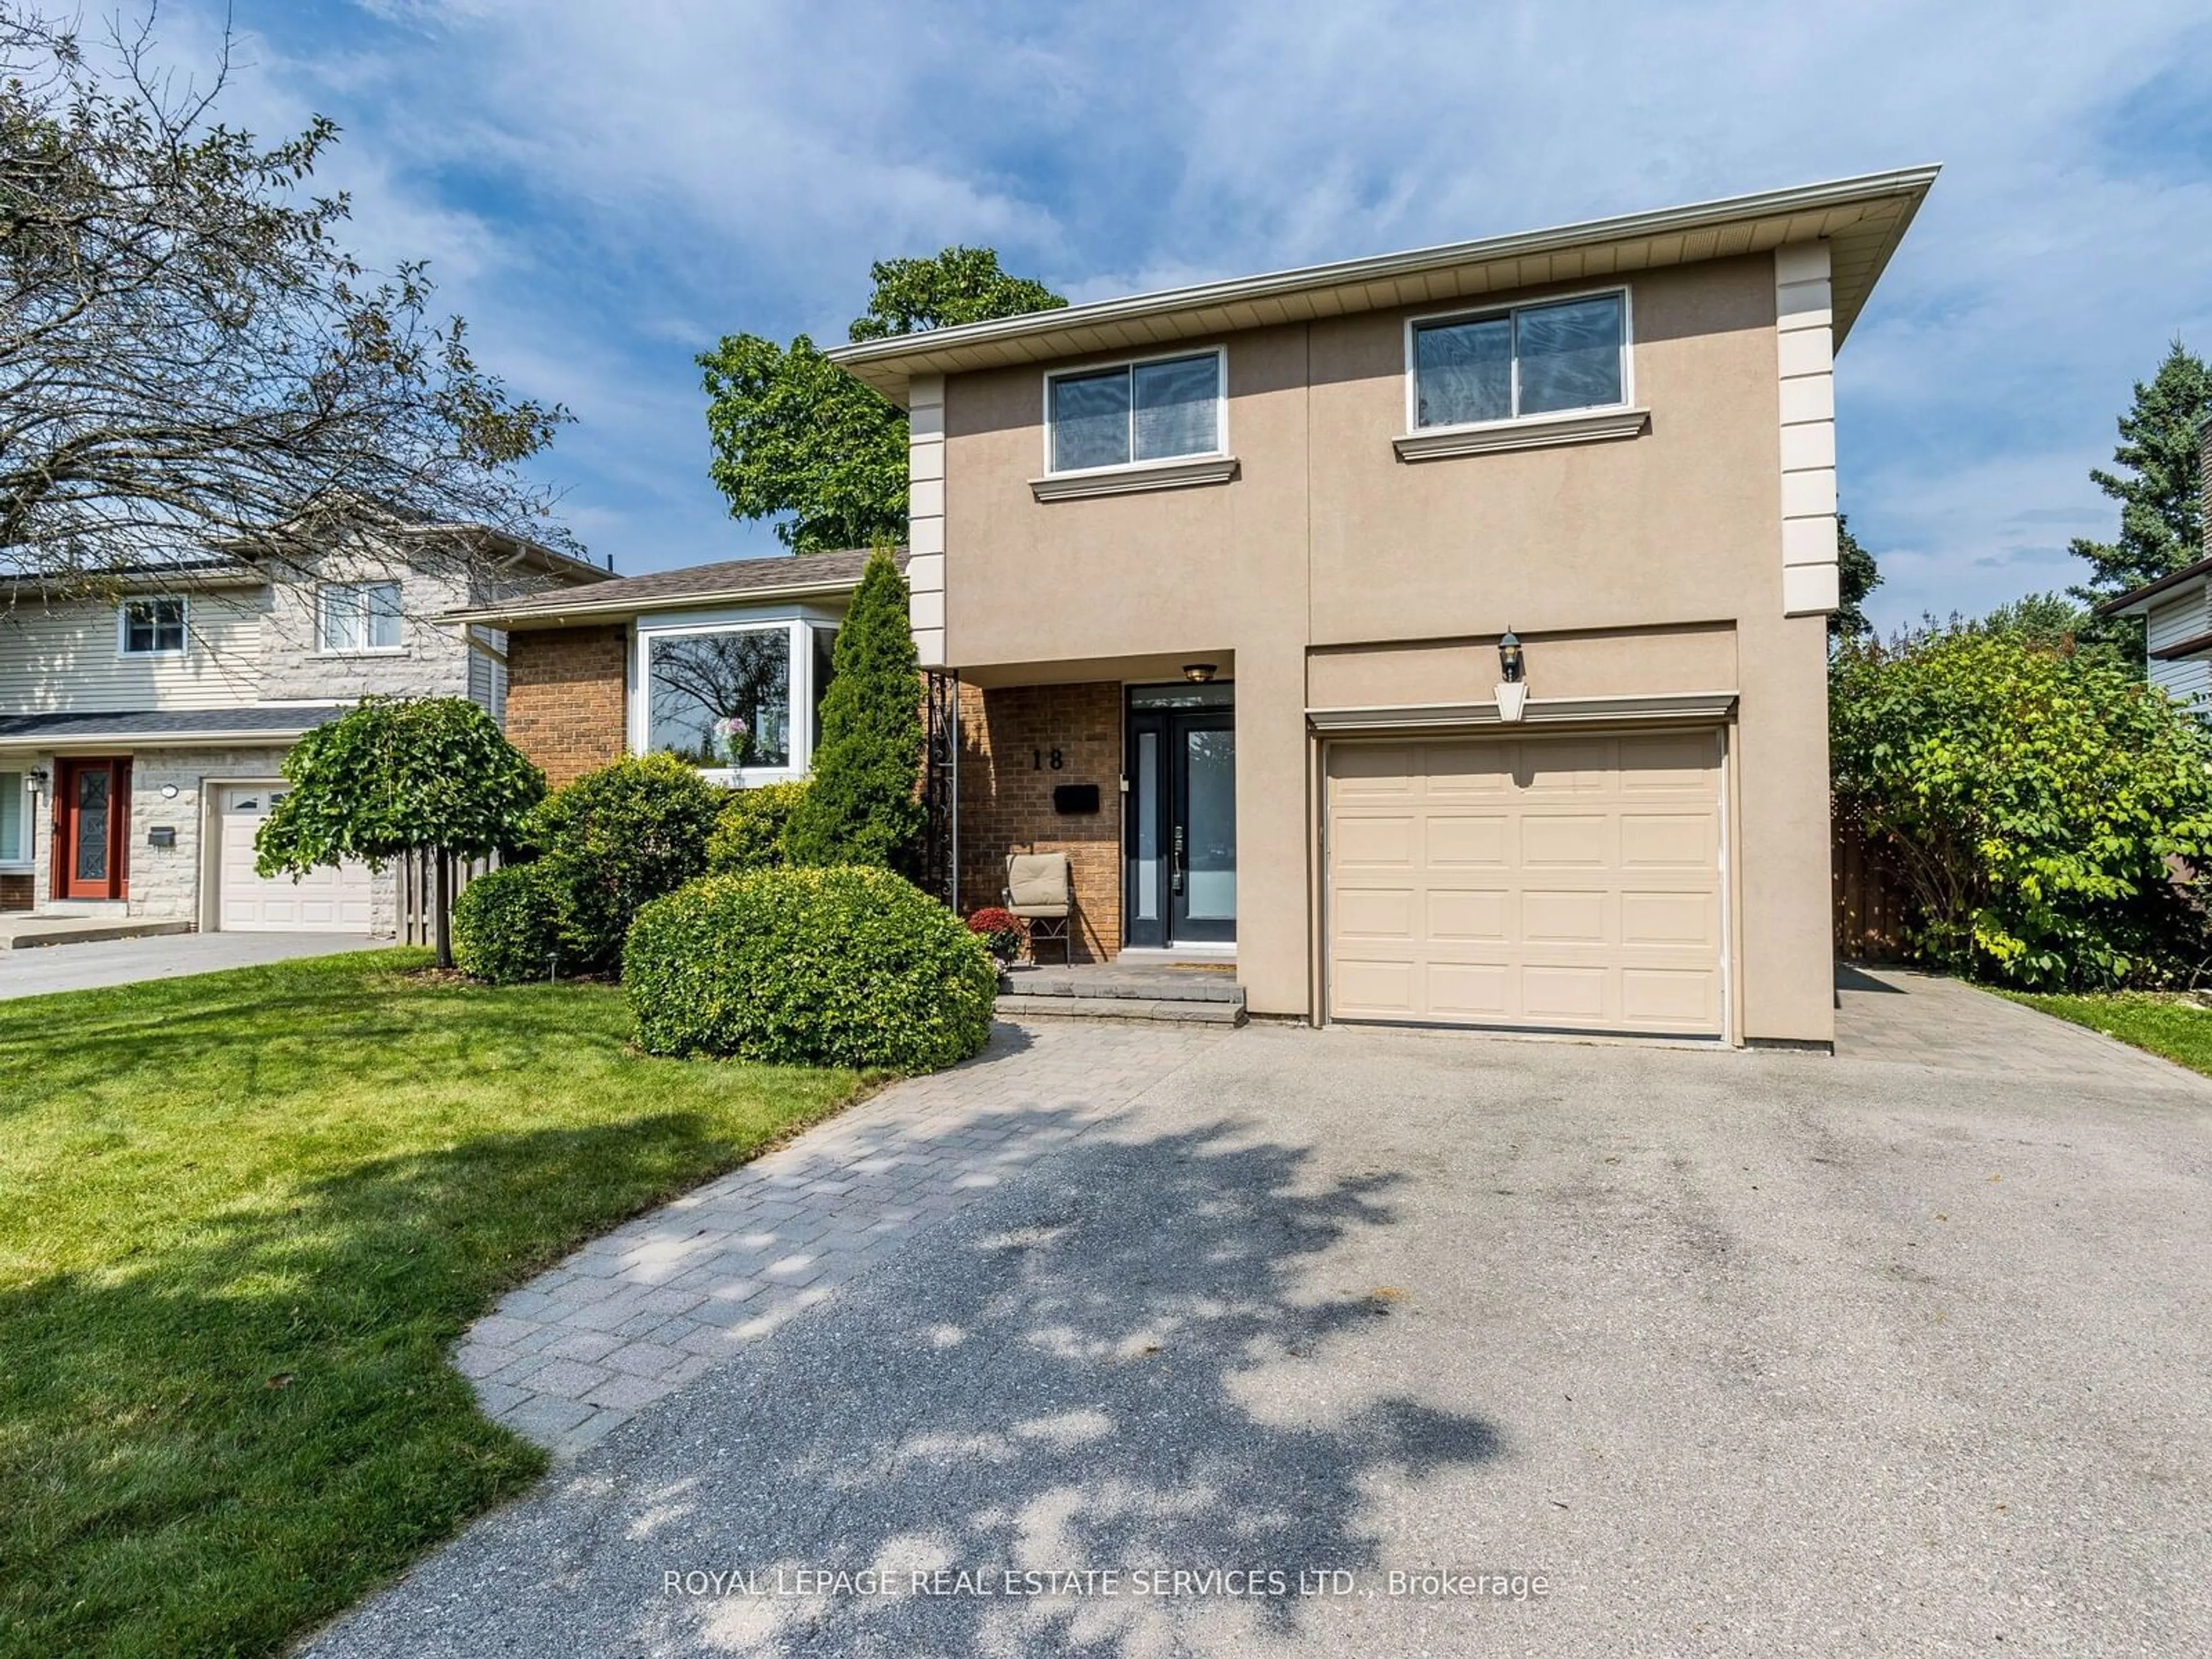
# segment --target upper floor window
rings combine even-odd
[[[318,594],[318,649],[326,653],[352,653],[398,649],[401,645],[401,591],[396,580],[324,584]]]
[[[1218,350],[1054,375],[1047,380],[1051,471],[1063,472],[1215,454],[1222,452],[1223,358]]]
[[[1626,400],[1627,350],[1626,295],[1616,292],[1454,318],[1416,322],[1411,325],[1413,422],[1415,428],[1474,424],[1621,405]]]
[[[182,597],[152,597],[124,600],[119,613],[119,651],[125,655],[181,655],[186,648],[186,605]]]

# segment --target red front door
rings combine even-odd
[[[119,900],[127,897],[127,854],[131,761],[124,757],[58,761],[56,766],[52,896],[58,900]]]

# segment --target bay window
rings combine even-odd
[[[672,754],[725,782],[741,783],[804,774],[811,762],[818,731],[818,702],[827,685],[828,642],[835,629],[803,619],[697,624],[641,629],[638,644],[642,730],[636,734],[641,750]]]

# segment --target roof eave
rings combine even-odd
[[[482,625],[499,627],[511,631],[534,627],[558,627],[578,622],[603,624],[649,613],[712,605],[769,604],[806,599],[848,595],[857,587],[857,580],[837,580],[738,590],[709,590],[596,604],[589,602],[555,608],[489,607],[441,613],[432,620],[447,626]]]
[[[2201,588],[2212,580],[2212,556],[2208,556],[2097,605],[2094,615],[2104,617],[2144,614],[2155,604],[2170,599],[2191,586]]]
[[[1205,317],[1222,308],[1310,295],[1358,290],[1328,314],[1386,309],[1420,301],[1395,288],[1379,299],[1372,290],[1451,270],[1516,264],[1571,251],[1659,238],[1681,238],[1672,258],[1646,259],[1638,270],[1724,257],[1718,233],[1749,225],[1760,248],[1821,237],[1826,216],[1858,205],[1902,203],[1863,265],[1839,279],[1834,336],[1840,345],[1937,175],[1939,167],[1929,165],[1504,236],[1131,296],[957,327],[831,347],[824,356],[902,405],[911,374],[1002,366],[1109,349],[1101,339],[1121,331],[1156,341],[1182,337],[1163,325],[1178,317],[1190,319],[1189,335],[1215,331]],[[1712,249],[1691,252],[1692,239],[1716,232]],[[1504,292],[1516,283],[1500,282],[1478,291]],[[1540,286],[1547,277],[1517,280],[1521,287]],[[1774,234],[1760,241],[1762,225]]]

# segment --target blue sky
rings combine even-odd
[[[525,392],[567,403],[579,417],[542,465],[577,534],[626,572],[778,550],[768,528],[730,520],[712,484],[695,354],[726,331],[837,339],[865,300],[871,259],[978,242],[1078,300],[1521,229],[1935,160],[1947,171],[1838,364],[1842,504],[1889,578],[1872,608],[1882,623],[1989,604],[2078,579],[2068,538],[2112,533],[2116,514],[2085,476],[2111,454],[2114,417],[2175,335],[2212,352],[2212,19],[2195,3],[1747,6],[1740,3],[1402,5],[1290,0],[1241,5],[751,4],[720,0],[234,0],[240,51],[229,118],[267,134],[327,112],[346,134],[325,179],[355,194],[354,245],[374,263],[428,256],[447,304],[469,317],[481,357]],[[180,62],[205,52],[222,15],[214,0],[170,0],[161,29]]]

